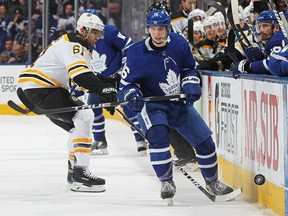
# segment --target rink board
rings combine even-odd
[[[287,194],[286,190],[287,184],[287,100],[287,86],[288,80],[284,78],[280,80],[272,76],[246,76],[237,80],[231,77],[230,73],[218,73],[204,72],[203,79],[203,94],[202,98],[203,108],[203,117],[213,132],[213,137],[217,146],[217,151],[220,158],[221,169],[223,177],[226,181],[235,187],[242,187],[244,195],[248,198],[258,202],[271,209],[279,215],[284,215],[287,211]],[[259,173],[265,176],[266,180],[265,184],[261,186],[257,186],[254,182],[254,176]]]

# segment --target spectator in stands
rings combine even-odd
[[[109,13],[109,17],[108,24],[116,25],[121,32],[122,27],[121,20],[122,8],[122,4],[121,0],[110,0],[108,6]]]
[[[73,4],[74,1],[68,0],[55,0],[55,2],[57,5],[57,10],[56,15],[60,17],[61,16],[62,16],[64,12],[65,4],[68,3]]]
[[[5,48],[5,41],[7,37],[7,32],[6,32],[0,22],[0,53],[2,53]]]
[[[14,43],[13,47],[12,51],[13,50],[11,54],[10,55],[8,62],[9,63],[25,63],[24,56],[23,49],[20,44]]]
[[[28,3],[27,0],[18,0],[17,8],[21,9],[23,13],[24,17],[28,17],[28,6],[27,8]]]
[[[23,61],[25,62],[29,62],[29,44],[28,42],[24,45],[23,54]],[[32,54],[31,58],[31,62],[30,63],[35,61],[37,58],[39,54],[32,45],[31,49],[32,49],[31,55]]]
[[[74,28],[76,20],[75,19],[73,11],[73,5],[71,3],[67,3],[66,5],[65,3],[63,14],[59,20],[58,19],[58,23],[57,30],[64,31],[62,32],[69,33],[74,32]]]
[[[7,9],[6,5],[5,4],[1,4],[0,7],[0,23],[4,29],[6,31],[7,31],[7,27],[8,23],[10,23],[12,21],[12,17],[10,16],[8,16]]]
[[[8,24],[7,28],[8,36],[14,39],[15,35],[21,30],[23,30],[25,21],[27,20],[24,16],[22,10],[20,8],[16,8],[14,14],[13,20]]]
[[[5,64],[8,63],[9,59],[9,53],[7,52],[2,52],[0,55],[0,62],[1,64]]]
[[[54,6],[49,4],[49,10],[48,19],[48,23],[49,29],[54,28],[56,28],[58,24],[58,22],[57,18],[59,18],[55,15],[56,9],[55,11]],[[43,10],[43,3],[41,0],[38,5],[38,9],[40,13],[40,15],[36,18],[35,23],[35,29],[37,29],[42,30]]]
[[[14,39],[16,43],[20,44],[23,48],[25,44],[26,43],[28,42],[29,32],[28,24],[28,20],[26,20],[25,19],[24,24],[23,30],[21,30],[15,35],[15,39]]]
[[[32,37],[31,41],[32,45],[32,49],[34,52],[39,52],[37,51],[39,48],[39,46],[42,50],[42,30],[38,29],[37,29],[32,33]],[[40,53],[36,54],[38,55]]]
[[[4,41],[4,49],[1,53],[5,52],[9,54],[7,55],[9,55],[12,53],[13,41],[11,38],[7,37]]]
[[[97,11],[98,17],[102,20],[104,24],[107,24],[107,19],[103,12],[103,9],[107,11],[107,7],[105,7],[104,3],[103,3],[99,1],[95,2],[96,1],[90,1],[88,7],[86,8],[91,9],[95,9]]]
[[[59,31],[57,31],[55,27],[51,27],[50,29],[50,33],[48,39],[48,44],[49,44],[54,40],[56,40],[59,36]]]

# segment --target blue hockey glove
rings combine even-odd
[[[247,58],[247,60],[251,62],[263,59],[264,57],[264,55],[260,47],[258,46],[260,45],[255,44],[252,46],[250,46],[245,49],[245,54]]]
[[[124,99],[125,101],[129,101],[130,102],[126,105],[128,109],[134,112],[141,112],[141,111],[144,106],[144,101],[142,95],[142,94],[139,90],[133,89],[131,89],[125,94]]]
[[[233,76],[235,79],[239,78],[241,73],[248,73],[250,68],[251,62],[249,62],[246,60],[241,60],[241,61],[234,64],[232,71]]]
[[[182,79],[182,90],[185,95],[186,93],[186,104],[192,106],[195,101],[199,100],[202,94],[201,89],[200,83],[200,79],[198,77],[194,76],[190,76]]]

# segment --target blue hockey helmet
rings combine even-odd
[[[151,10],[148,14],[147,18],[146,19],[146,25],[149,26],[166,26],[166,27],[170,26],[171,20],[171,18],[169,14],[165,10],[161,10],[155,9],[156,10]]]
[[[257,19],[257,23],[265,22],[269,22],[273,24],[271,25],[275,25],[277,22],[277,20],[274,12],[273,11],[273,10],[268,10],[261,12]]]
[[[83,12],[86,13],[88,13],[93,14],[97,16],[99,16],[98,12],[94,9],[87,9]]]

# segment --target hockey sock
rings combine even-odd
[[[172,170],[173,166],[172,162],[172,158],[170,150],[169,141],[169,129],[167,126],[163,125],[158,125],[150,128],[147,133],[147,139],[149,143],[149,147],[150,159],[151,163],[156,174],[160,181],[172,179],[173,175]]]
[[[197,153],[196,156],[199,167],[201,170],[202,174],[206,181],[213,181],[217,179],[218,177],[218,168],[217,155],[214,140],[210,137],[197,146],[195,148]]]

